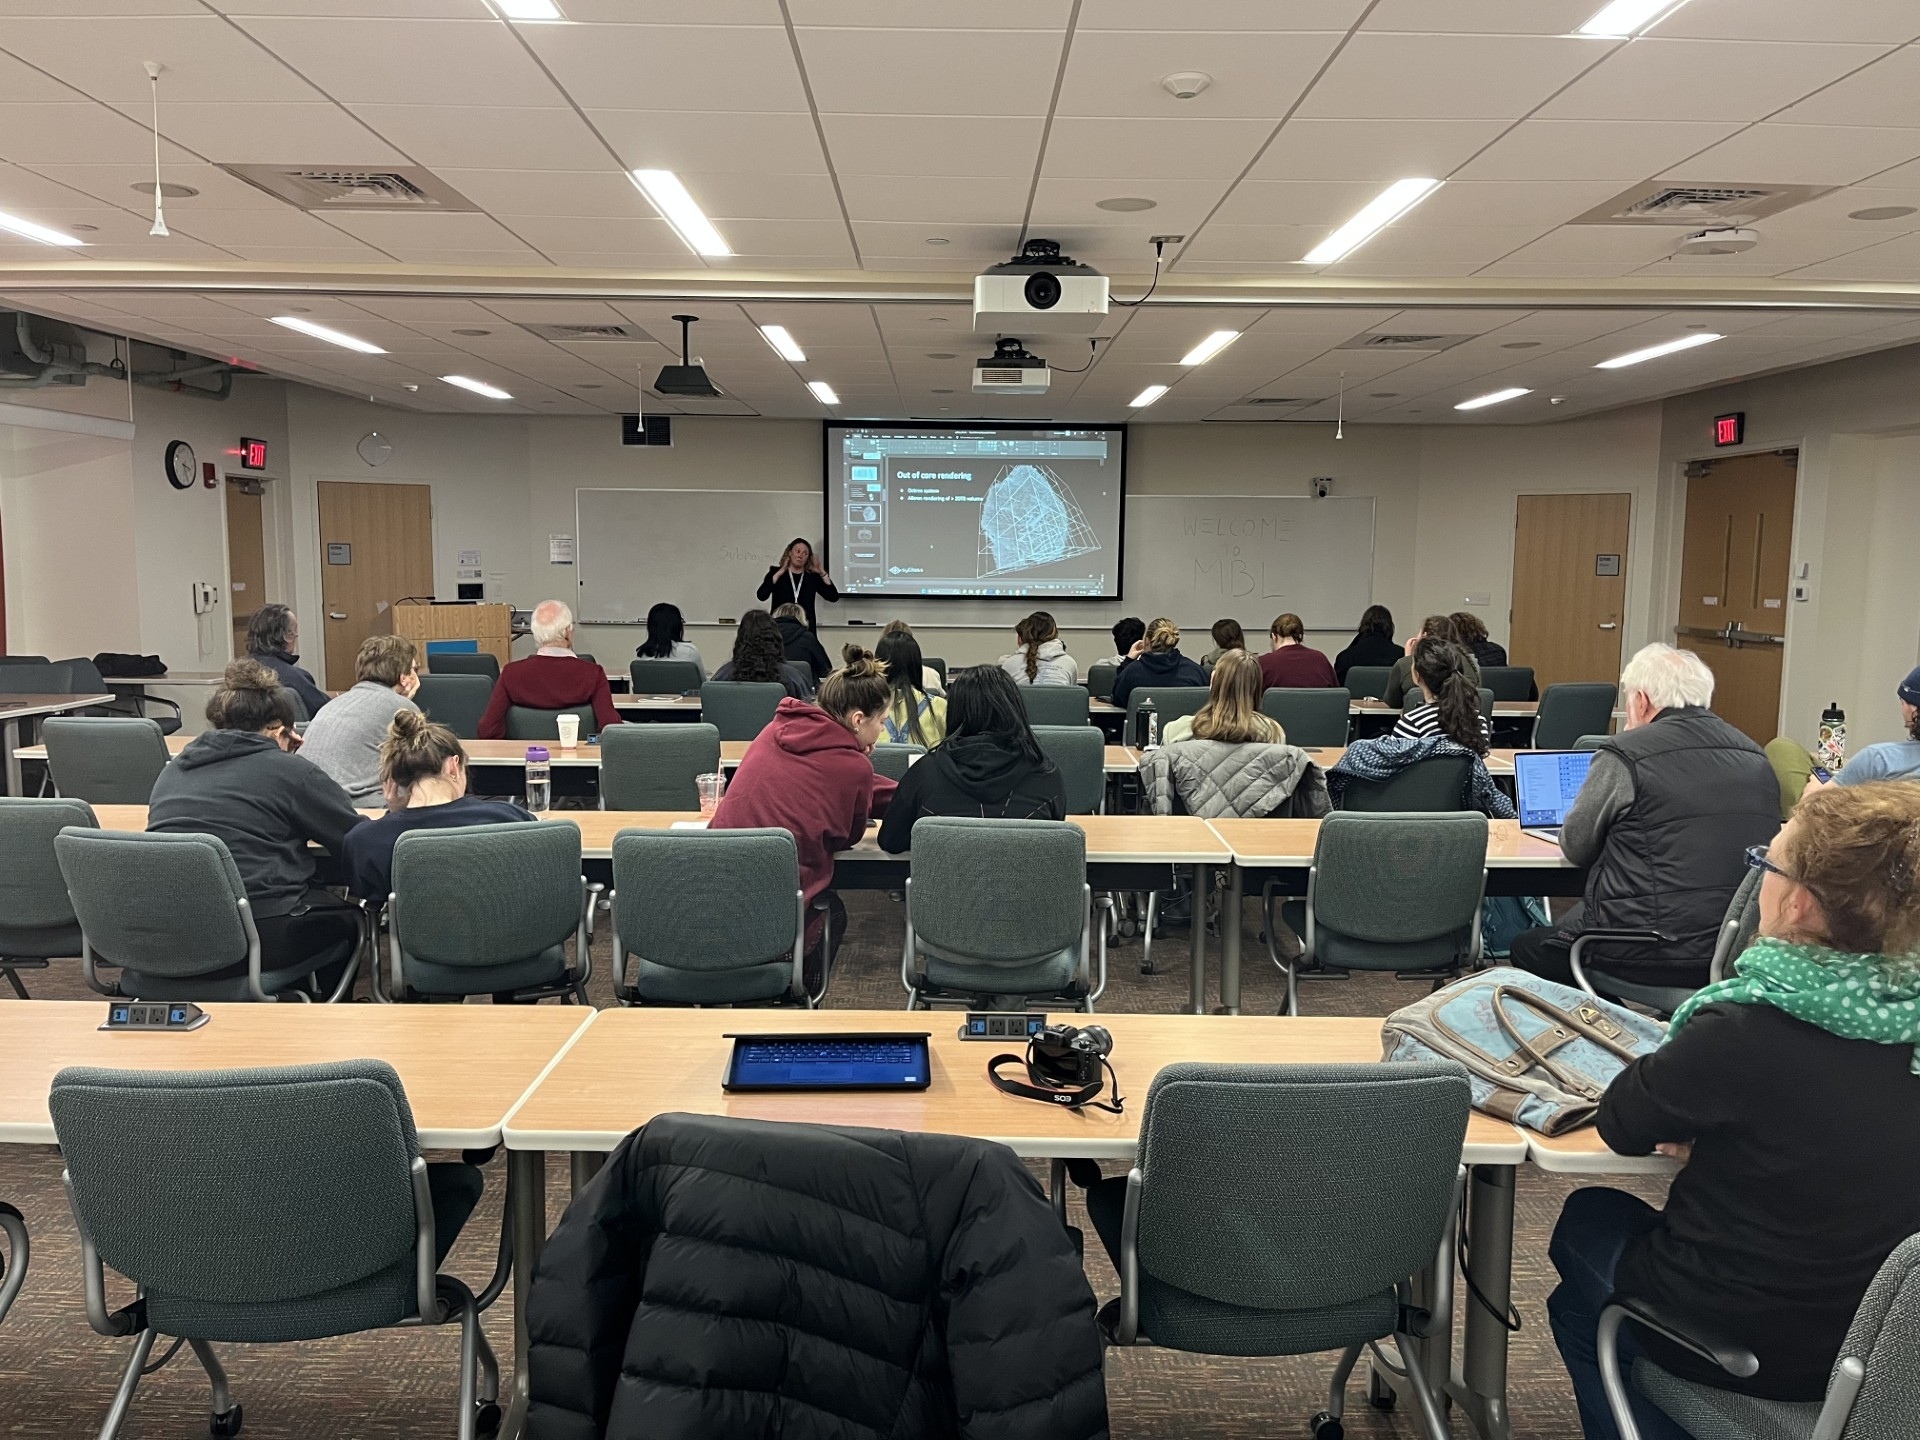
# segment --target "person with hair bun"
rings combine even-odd
[[[875,773],[869,756],[883,734],[894,692],[885,666],[869,652],[849,646],[847,663],[822,680],[815,705],[789,697],[781,698],[771,721],[750,744],[709,823],[709,829],[774,827],[788,830],[797,844],[803,892],[809,904],[806,982],[811,993],[820,993],[826,977],[817,970],[821,927],[830,923],[835,948],[844,934],[845,908],[831,889],[835,854],[860,842],[873,815],[883,809],[895,790],[895,782]],[[826,912],[813,908],[812,902],[823,899]]]
[[[337,782],[297,753],[295,698],[271,670],[251,659],[231,662],[205,710],[210,729],[195,737],[156,779],[148,809],[149,832],[212,834],[225,843],[237,867],[260,938],[263,971],[292,970],[358,933],[358,912],[318,886],[313,844],[338,857],[349,833],[366,821]],[[343,964],[314,977],[323,991],[337,979]],[[245,974],[244,964],[230,973]]]
[[[1574,1190],[1565,1204],[1549,1250],[1562,1281],[1547,1303],[1554,1336],[1570,1372],[1587,1440],[1618,1440],[1596,1359],[1599,1312],[1616,1290],[1751,1350],[1760,1368],[1744,1380],[1633,1324],[1619,1335],[1623,1371],[1641,1354],[1688,1381],[1780,1401],[1819,1402],[1868,1283],[1892,1249],[1920,1225],[1920,839],[1920,785],[1882,781],[1807,795],[1770,843],[1747,850],[1747,866],[1761,870],[1758,933],[1724,980],[1708,985],[1676,1010],[1662,1046],[1627,1065],[1600,1098],[1599,1136],[1620,1155],[1663,1153],[1683,1162],[1661,1210],[1610,1187]],[[1645,1440],[1662,1440],[1685,1433],[1636,1398]]]
[[[1021,648],[1000,658],[999,665],[1017,684],[1034,686],[1071,685],[1079,683],[1077,664],[1068,654],[1053,616],[1046,611],[1035,611],[1016,625],[1016,642]]]
[[[468,795],[467,757],[460,741],[448,727],[431,721],[415,709],[394,714],[379,753],[381,786],[387,807],[386,815],[358,827],[348,835],[341,859],[351,895],[383,904],[391,890],[391,869],[395,844],[402,834],[422,828],[460,828],[476,825],[528,821],[537,818],[508,801]]]
[[[1182,633],[1170,618],[1157,617],[1148,624],[1142,638],[1132,646],[1128,660],[1116,674],[1112,699],[1114,705],[1125,708],[1133,689],[1144,687],[1206,687],[1208,676],[1200,665],[1182,654],[1178,647]]]

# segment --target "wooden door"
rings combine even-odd
[[[232,656],[246,656],[246,635],[253,613],[269,599],[266,594],[263,496],[247,494],[231,482],[226,486],[225,507],[230,604],[233,632]]]
[[[1701,463],[1708,473],[1689,476],[1676,645],[1699,654],[1715,674],[1714,711],[1762,745],[1777,734],[1797,473],[1797,454],[1749,454]]]
[[[434,596],[431,491],[428,485],[333,482],[317,484],[326,660],[325,688],[337,692],[353,686],[355,656],[361,642],[373,633],[382,610],[403,598]]]
[[[1511,664],[1533,667],[1538,688],[1561,682],[1617,680],[1622,664],[1621,647],[1632,496],[1625,493],[1523,495],[1517,497],[1509,655]]]

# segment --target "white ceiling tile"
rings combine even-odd
[[[937,176],[922,177],[842,175],[840,183],[849,215],[856,220],[892,220],[910,223],[1017,224],[1025,212],[1030,182],[1022,179]]]
[[[1790,107],[1774,119],[1786,123],[1825,125],[1920,126],[1920,47],[1911,46],[1894,52]]]
[[[872,264],[876,257],[898,257],[922,260],[932,254],[935,260],[951,270],[979,263],[999,263],[1019,248],[1020,227],[1016,222],[997,225],[940,225],[935,233],[951,241],[946,247],[928,247],[925,243],[930,226],[895,222],[855,221],[854,230],[863,256]]]
[[[1357,265],[1368,265],[1370,273],[1380,273],[1374,267],[1393,262],[1413,262],[1452,265],[1466,264],[1481,265],[1500,259],[1540,236],[1541,228],[1533,225],[1433,226],[1416,221],[1385,228],[1347,260],[1325,268],[1328,274],[1361,273],[1352,269]]]
[[[948,116],[824,114],[821,118],[834,167],[840,175],[1032,177],[1045,124],[1042,116]]]
[[[742,262],[757,256],[810,256],[818,258],[842,260],[850,266],[855,262],[845,223],[837,220],[785,221],[729,217],[724,234],[737,255],[731,259],[715,259],[710,262],[717,268],[752,268]]]
[[[951,29],[809,29],[796,32],[817,109],[823,113],[964,115],[1045,115],[1060,62],[1060,42],[1007,32]]]
[[[628,23],[730,25],[781,25],[782,18],[779,0],[648,0],[644,7],[631,0],[564,0],[563,10],[571,21],[583,23]],[[307,3],[307,0],[288,0],[288,3]]]
[[[170,219],[170,227],[220,246],[255,245],[292,246],[306,244],[333,247],[352,243],[353,237],[309,214],[284,205],[273,209],[229,211],[197,207],[175,213]]]
[[[698,263],[664,220],[648,212],[624,218],[578,217],[555,215],[502,216],[502,223],[525,242],[543,251],[587,251],[625,255],[633,262],[646,259],[671,260],[691,269]],[[648,211],[643,199],[639,209]]]
[[[68,84],[0,51],[0,94],[9,103],[64,103],[80,101],[89,98]],[[4,35],[0,35],[0,43],[4,43]]]
[[[946,0],[789,0],[788,10],[796,27],[828,26],[870,28],[944,28],[953,25],[957,8]],[[1070,0],[970,0],[963,10],[967,25],[984,30],[1049,30],[1063,32],[1071,9]]]
[[[1514,119],[1526,114],[1594,61],[1591,42],[1561,37],[1422,35],[1361,33],[1351,40],[1302,103],[1298,113],[1305,118],[1387,119]]]
[[[629,169],[660,168],[680,172],[825,174],[826,168],[811,117],[803,113],[700,114],[659,111],[595,109],[587,117],[615,151],[620,164]]]
[[[1616,181],[1452,181],[1429,195],[1408,216],[1404,226],[1426,228],[1465,225],[1530,225],[1544,228],[1567,222],[1611,198],[1619,191]]]
[[[1793,274],[1794,279],[1831,279],[1911,282],[1920,279],[1920,236],[1909,235],[1900,237],[1796,270]]]
[[[1148,227],[1156,233],[1191,233],[1225,195],[1227,186],[1219,180],[1066,179],[1052,176],[1042,179],[1034,196],[1032,224],[1037,227],[1056,224],[1109,226],[1124,222]],[[1152,199],[1158,203],[1151,211],[1117,212],[1099,209],[1097,201],[1119,197]]]
[[[1373,181],[1246,181],[1235,187],[1219,210],[1214,223],[1237,225],[1274,225],[1333,227],[1344,223],[1379,194],[1381,187]]]
[[[341,241],[324,247],[310,245],[282,246],[236,243],[228,247],[236,257],[265,264],[367,264],[384,262],[386,257],[374,248],[348,241],[346,237],[341,237]]]
[[[1076,32],[1055,112],[1060,115],[1261,118],[1276,122],[1287,112],[1342,38],[1342,33],[1235,34],[1138,31],[1088,31],[1084,27]],[[1173,71],[1198,71],[1212,76],[1213,85],[1192,100],[1181,101],[1162,88],[1161,77]]]
[[[58,222],[47,217],[67,212],[99,208],[101,199],[93,195],[57,182],[33,170],[0,162],[0,208],[51,224]],[[128,210],[143,203],[127,191],[123,202]],[[122,199],[117,198],[109,202],[112,206],[122,206]]]
[[[1876,240],[1920,228],[1920,164],[1911,165],[1916,183],[1906,188],[1883,187],[1877,182],[1872,186],[1850,186],[1830,192],[1768,218],[1761,227],[1768,235],[1792,233],[1803,230],[1853,230]],[[1886,207],[1909,210],[1905,215],[1872,220],[1855,220],[1851,213]]]
[[[205,7],[230,17],[261,16],[294,16],[358,18],[473,19],[476,14],[476,0],[205,0]],[[570,0],[568,8],[570,12],[578,6]]]
[[[1299,260],[1328,233],[1324,225],[1236,224],[1215,221],[1186,244],[1181,257],[1181,269],[1186,269],[1190,262],[1259,262],[1269,265],[1283,265],[1302,275],[1311,273]]]
[[[1587,121],[1530,119],[1516,126],[1458,172],[1456,179],[1526,181],[1542,179],[1640,181],[1673,167],[1740,130],[1737,122],[1666,122],[1646,120]]]
[[[1050,128],[1043,171],[1048,176],[1097,179],[1126,174],[1141,179],[1231,179],[1237,177],[1272,132],[1272,124],[1258,119],[1104,118],[1059,117]]]
[[[641,96],[651,108],[685,112],[800,111],[807,103],[786,30],[780,26],[526,25],[519,31],[574,102],[584,108],[621,108]]]
[[[1837,41],[1900,43],[1920,36],[1920,23],[1909,0],[1850,0],[1847,4],[1822,8],[1814,25],[1804,0],[1692,0],[1658,22],[1654,33],[1664,38],[1692,38],[1800,42],[1812,31],[1822,40]]]
[[[707,215],[717,218],[809,220],[841,220],[842,212],[831,180],[825,175],[781,173],[770,170],[764,173],[680,172],[680,177]],[[651,204],[639,196],[643,213],[651,213]]]
[[[205,15],[207,9],[197,0],[0,0],[0,16],[54,16],[66,18],[89,16]]]
[[[419,248],[477,250],[514,248],[514,237],[491,216],[473,213],[449,212],[414,214],[386,212],[332,216],[332,221],[341,231],[384,249]]]
[[[1805,41],[1794,44],[1655,39],[1642,38],[1617,48],[1604,61],[1541,108],[1543,118],[1753,121],[1784,107],[1877,57],[1877,47]]]
[[[49,179],[112,204],[144,212],[151,208],[152,165],[150,156],[144,163],[105,164],[93,163],[35,164],[32,168]],[[162,176],[166,182],[188,186],[199,192],[196,196],[166,200],[168,213],[180,218],[198,207],[235,210],[276,208],[284,204],[212,165],[167,163]]]
[[[1540,35],[1567,36],[1595,12],[1602,0],[1380,0],[1367,14],[1363,30],[1437,34]]]
[[[1413,126],[1400,121],[1349,120],[1289,120],[1249,173],[1250,180],[1364,180],[1380,183],[1412,176],[1446,177],[1504,132],[1508,122],[1476,120],[1429,120]]]
[[[138,162],[144,155],[150,178],[152,163],[152,132],[109,107],[83,100],[66,103],[0,103],[0,156],[19,165],[88,165],[113,162]],[[162,143],[162,158],[168,164],[197,163],[201,157],[170,143]]]
[[[407,105],[356,104],[351,108],[368,126],[414,160],[429,167],[565,169],[588,171],[604,170],[612,159],[588,126],[570,109],[411,104]]]
[[[1906,129],[1760,123],[1744,130],[1686,162],[1672,178],[1701,178],[1764,177],[1768,184],[1846,185],[1920,157],[1920,128]]]
[[[1467,260],[1382,261],[1365,258],[1364,251],[1358,258],[1342,261],[1331,273],[1361,277],[1382,277],[1439,278],[1465,277],[1477,273],[1480,262]]]
[[[345,102],[382,103],[404,98],[412,104],[529,107],[565,105],[565,100],[507,26],[491,19],[464,21],[366,18],[347,25],[328,18],[256,17],[240,18],[235,22],[332,98]]]
[[[107,102],[148,103],[152,89],[143,62],[156,59],[166,66],[159,83],[163,108],[168,101],[309,101],[323,98],[293,73],[220,18],[203,12],[197,16],[117,16],[109,18],[40,17],[9,20],[0,40],[6,51]]]
[[[404,157],[349,113],[330,103],[233,102],[163,104],[161,123],[162,136],[220,164],[318,164],[336,166],[400,164]],[[117,108],[144,131],[150,113],[145,105],[123,104]]]
[[[540,215],[554,217],[626,218],[650,216],[652,208],[624,171],[608,170],[598,172],[525,169],[468,169],[436,167],[436,175],[471,201],[495,215]]]
[[[1670,255],[1673,246],[1687,233],[1681,226],[1564,226],[1533,242],[1512,259],[1525,262],[1567,261],[1610,264],[1616,261],[1629,266],[1637,266]]]

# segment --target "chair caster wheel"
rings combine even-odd
[[[243,1411],[240,1403],[235,1403],[229,1411],[211,1415],[209,1421],[209,1432],[211,1436],[226,1440],[239,1434],[243,1424]]]
[[[475,1420],[475,1431],[480,1440],[487,1440],[497,1434],[503,1419],[502,1411],[497,1404],[485,1403],[477,1408]]]
[[[1344,1428],[1341,1420],[1324,1411],[1314,1416],[1310,1423],[1313,1440],[1344,1440]]]
[[[1397,1392],[1391,1387],[1383,1383],[1378,1374],[1370,1369],[1367,1398],[1370,1405],[1377,1410],[1390,1411],[1394,1409],[1397,1401]]]

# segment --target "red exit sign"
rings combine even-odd
[[[268,460],[268,446],[265,440],[242,438],[240,442],[239,455],[239,465],[243,470],[260,471],[267,468]]]
[[[1714,425],[1714,437],[1713,442],[1716,447],[1740,446],[1744,439],[1744,412],[1735,412],[1715,417]]]

